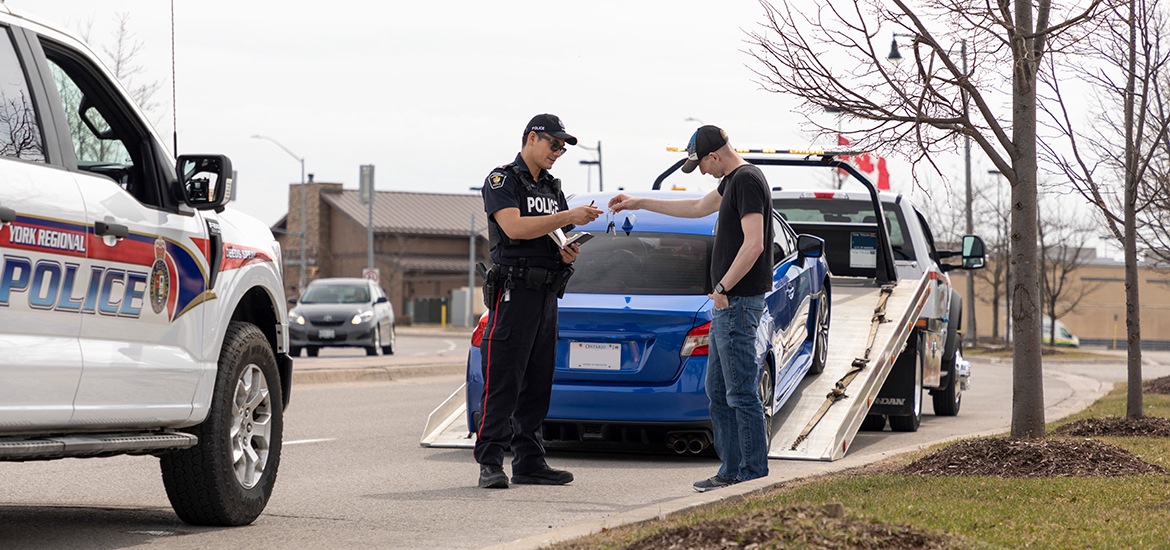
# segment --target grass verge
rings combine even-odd
[[[556,550],[620,549],[669,529],[758,516],[760,512],[796,506],[819,507],[831,503],[843,503],[847,519],[905,526],[928,533],[946,534],[956,544],[937,547],[992,548],[1170,548],[1170,476],[1150,475],[1110,478],[1067,478],[1017,479],[982,477],[933,477],[896,475],[899,468],[936,449],[931,449],[892,458],[867,467],[828,476],[789,482],[765,494],[754,495],[732,504],[681,513],[662,520],[626,526],[552,546]],[[1170,438],[1136,437],[1103,437],[1098,439],[1126,450],[1152,464],[1170,469]],[[1125,384],[1118,384],[1113,391],[1080,413],[1049,424],[1049,432],[1060,425],[1084,418],[1125,415]],[[1170,395],[1143,395],[1146,416],[1170,417]],[[839,546],[761,544],[758,548],[862,548],[843,537]],[[779,522],[772,529],[789,528]],[[806,529],[796,522],[791,529]]]

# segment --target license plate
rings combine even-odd
[[[621,345],[609,343],[570,342],[569,369],[606,370],[620,370],[621,358]]]
[[[323,339],[333,339],[335,336],[335,329],[321,329],[318,334],[318,338]]]

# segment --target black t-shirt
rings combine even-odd
[[[721,179],[718,189],[721,199],[711,263],[712,286],[717,284],[728,271],[744,241],[744,236],[741,221],[746,214],[759,213],[763,215],[763,241],[764,249],[751,268],[736,285],[726,290],[728,295],[741,296],[753,296],[763,294],[772,289],[772,245],[774,238],[770,189],[761,170],[753,165],[745,163]]]

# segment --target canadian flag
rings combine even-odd
[[[865,174],[871,181],[875,182],[879,190],[890,190],[889,177],[885,158],[867,153],[863,153],[859,155],[854,156],[844,155],[838,157],[842,160],[850,163],[861,172]],[[849,140],[842,135],[838,135],[838,146],[846,146],[850,144]]]

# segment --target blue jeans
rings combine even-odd
[[[759,381],[756,360],[756,332],[765,307],[763,295],[749,297],[729,296],[729,308],[714,310],[709,336],[709,354],[706,381],[706,392],[710,401],[710,414],[713,426],[714,446],[723,462],[718,473],[721,477],[743,481],[766,476],[768,472],[767,455],[768,451],[763,408],[757,389]]]

